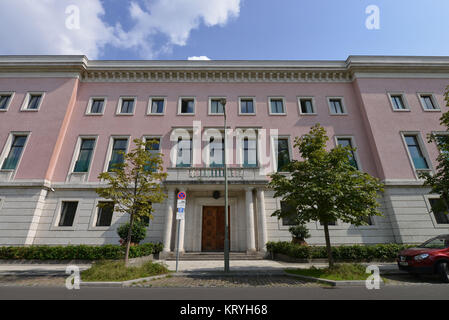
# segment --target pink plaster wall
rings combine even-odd
[[[420,131],[427,151],[435,168],[438,151],[435,143],[428,144],[426,135],[434,131],[446,131],[439,123],[439,119],[445,110],[444,91],[449,82],[444,79],[358,79],[355,83],[359,89],[368,121],[369,128],[372,132],[377,150],[380,155],[380,160],[383,172],[380,178],[393,179],[415,179],[413,168],[409,160],[400,132],[405,131]],[[387,92],[403,91],[409,104],[410,112],[394,112],[391,106]],[[433,92],[442,112],[427,112],[423,110],[417,94],[419,92]]]
[[[325,126],[331,139],[328,146],[334,146],[333,135],[354,135],[359,149],[359,156],[363,164],[363,169],[372,174],[377,175],[376,169],[371,157],[366,135],[360,120],[361,115],[352,84],[201,84],[158,84],[136,83],[129,84],[117,83],[80,83],[78,98],[59,162],[56,168],[54,180],[62,182],[66,179],[77,139],[79,135],[99,135],[90,172],[90,181],[94,181],[104,167],[110,135],[131,135],[132,139],[146,135],[163,135],[162,151],[165,155],[165,163],[169,165],[169,154],[172,144],[168,138],[173,126],[192,126],[192,120],[201,120],[203,127],[219,127],[223,125],[223,116],[207,116],[209,96],[227,96],[228,124],[232,128],[250,126],[278,129],[280,135],[300,136],[308,132],[311,126],[318,122]],[[85,112],[90,96],[107,96],[107,105],[103,116],[86,116]],[[134,116],[116,116],[116,112],[119,96],[138,96]],[[149,96],[167,96],[165,116],[146,116]],[[178,100],[179,96],[196,96],[196,116],[177,116]],[[239,96],[255,96],[257,116],[238,116],[238,100]],[[268,96],[283,96],[286,102],[287,116],[269,116],[268,111]],[[317,116],[308,116],[300,115],[296,96],[315,96]],[[338,116],[330,116],[326,96],[343,96],[348,113],[348,115]],[[295,149],[293,157],[299,157]]]
[[[31,132],[29,137],[16,173],[15,179],[44,179],[49,166],[50,158],[51,158],[72,93],[77,81],[75,79],[59,78],[14,78],[8,79],[2,78],[0,81],[0,91],[14,91],[15,94],[7,112],[0,112],[0,146],[3,148],[11,131],[27,131]],[[20,111],[23,102],[26,94],[35,91],[45,91],[45,96],[38,112],[24,112]]]
[[[237,84],[195,83],[95,83],[79,82],[74,79],[50,78],[0,79],[0,91],[16,91],[15,95],[8,112],[0,112],[0,146],[4,145],[10,131],[32,131],[16,175],[16,179],[42,179],[46,176],[59,183],[66,180],[77,140],[80,135],[99,135],[89,175],[89,181],[94,182],[104,167],[110,135],[130,135],[132,139],[148,135],[163,135],[162,146],[166,166],[170,166],[169,154],[172,143],[169,138],[173,126],[191,127],[193,120],[201,120],[203,127],[222,127],[223,116],[208,116],[208,102],[210,96],[225,96],[227,100],[228,125],[232,128],[241,127],[262,127],[266,129],[279,129],[279,135],[300,136],[308,132],[311,126],[318,122],[325,127],[330,138],[329,147],[334,147],[334,135],[349,135],[354,136],[363,170],[382,179],[414,179],[414,175],[399,131],[420,131],[423,138],[432,130],[444,130],[439,124],[440,112],[423,112],[416,92],[433,92],[443,110],[445,105],[443,94],[447,81],[443,79],[359,79],[351,83],[241,83]],[[25,94],[29,91],[47,91],[40,112],[19,112]],[[404,91],[412,112],[393,112],[387,95],[387,91]],[[119,96],[138,96],[134,116],[117,116],[116,112]],[[179,96],[196,96],[196,116],[177,116],[178,100]],[[164,116],[146,115],[149,96],[167,96],[167,103]],[[85,111],[91,96],[107,96],[104,116],[86,116]],[[286,104],[287,116],[269,116],[267,98],[271,96],[284,96]],[[256,101],[256,116],[238,116],[238,98],[242,96],[254,96]],[[317,115],[300,115],[296,96],[314,96]],[[327,96],[343,96],[348,115],[338,116],[330,115]],[[438,152],[435,145],[426,143],[426,149],[433,160]],[[295,149],[293,157],[300,157]]]

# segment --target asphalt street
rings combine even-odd
[[[449,300],[449,284],[424,284],[418,285],[382,286],[379,290],[369,290],[363,287],[347,287],[343,288],[311,287],[265,288],[82,288],[78,290],[68,290],[63,287],[0,287],[0,300],[11,299],[103,299],[164,300],[290,300],[318,300],[322,299],[359,300],[373,300],[380,299],[384,300],[437,299]]]

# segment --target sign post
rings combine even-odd
[[[185,218],[186,195],[186,194],[187,193],[180,191],[177,195],[178,200],[177,201],[177,213],[176,217],[177,221],[177,242],[176,263],[176,272],[178,272],[179,256],[180,235],[179,232],[180,232],[180,228],[181,220],[184,220]]]

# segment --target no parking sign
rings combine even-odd
[[[177,204],[177,212],[176,219],[179,220],[184,220],[185,216],[186,197],[186,196],[185,192],[179,192],[177,196],[178,197]]]

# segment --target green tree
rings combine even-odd
[[[301,138],[296,137],[294,147],[299,149],[302,160],[293,160],[283,168],[286,173],[275,173],[271,175],[270,187],[275,191],[274,196],[282,199],[290,210],[277,210],[272,214],[278,218],[287,217],[295,217],[299,223],[306,223],[310,221],[318,221],[323,225],[325,236],[329,267],[334,267],[329,231],[329,225],[338,220],[358,226],[366,224],[366,217],[382,214],[378,211],[378,193],[384,190],[378,179],[356,169],[350,162],[352,148],[339,146],[329,151],[326,150],[326,143],[329,139],[324,128],[316,124],[309,133]]]
[[[449,135],[428,134],[428,143],[437,143],[440,153],[436,160],[438,164],[434,174],[427,172],[420,172],[420,178],[425,179],[424,186],[427,186],[431,188],[430,193],[439,194],[443,202],[442,207],[434,209],[448,213],[449,203]],[[440,119],[440,124],[446,127],[446,130],[449,131],[449,112],[445,112]],[[445,96],[446,106],[449,107],[449,85],[446,89]]]
[[[126,213],[130,214],[129,221],[129,227],[126,241],[125,264],[128,264],[130,246],[133,224],[136,219],[140,221],[145,217],[152,219],[153,204],[163,202],[166,197],[162,184],[166,176],[163,170],[162,164],[163,162],[161,153],[152,152],[154,146],[160,142],[153,140],[144,142],[140,139],[134,139],[135,147],[129,153],[119,152],[123,159],[123,163],[114,164],[110,172],[103,172],[97,178],[108,183],[106,187],[96,189],[97,194],[103,198],[112,200],[115,205],[115,211]]]

